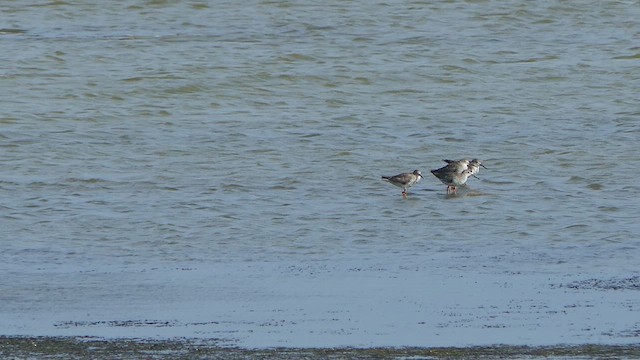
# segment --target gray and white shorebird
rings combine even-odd
[[[467,169],[471,171],[473,176],[479,172],[479,168],[481,167],[486,169],[481,160],[477,159],[467,160],[469,159],[452,160],[444,159],[442,160],[452,167],[455,167],[458,172],[462,172],[462,171]]]
[[[473,176],[471,170],[465,169],[460,172],[456,171],[457,167],[448,165],[439,169],[431,171],[439,180],[447,186],[447,194],[453,192],[454,194],[457,193],[457,187],[464,185],[467,181],[469,176]]]
[[[486,168],[482,163],[481,160],[477,159],[473,159],[469,162],[468,167],[468,168],[474,176],[478,173],[479,173],[480,167],[487,169]]]
[[[460,173],[465,170],[467,170],[471,161],[467,159],[453,160],[443,159],[443,161],[447,163],[447,164],[446,168],[450,171],[456,171],[454,172]]]
[[[386,181],[394,185],[403,189],[402,194],[403,198],[406,198],[407,189],[416,184],[422,177],[421,170],[415,170],[411,173],[403,173],[393,176],[388,177],[386,176],[382,176],[382,180]]]

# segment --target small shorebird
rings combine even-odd
[[[479,171],[480,167],[486,168],[479,159],[474,159],[470,161],[468,165],[468,170],[470,170],[472,174],[473,175],[474,175],[480,172]]]
[[[467,170],[471,161],[467,159],[454,160],[450,160],[444,159],[442,160],[448,164],[446,167],[449,171],[453,171],[457,173],[461,173],[462,171]]]
[[[466,169],[459,172],[455,171],[456,167],[448,165],[436,170],[431,171],[439,180],[447,186],[447,194],[449,194],[452,190],[454,194],[457,193],[457,187],[465,184],[469,176],[474,176],[471,171],[472,170]]]
[[[468,160],[468,159],[453,160],[443,159],[443,161],[447,163],[451,168],[455,168],[456,172],[461,172],[464,170],[470,170],[473,176],[478,173],[480,167],[486,168],[479,159]]]
[[[474,175],[479,172],[479,167],[482,167],[486,169],[481,160],[477,159],[468,160],[468,159],[453,160],[443,159],[443,161],[450,165],[455,166],[460,173],[463,170],[467,169],[471,170]]]
[[[382,180],[386,181],[390,183],[395,186],[403,188],[402,194],[403,198],[406,198],[406,193],[407,189],[416,184],[422,177],[420,170],[415,170],[411,173],[403,173],[393,176],[389,177],[385,176],[382,176]]]

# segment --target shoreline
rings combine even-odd
[[[435,254],[423,262],[421,258],[406,260],[390,258],[385,261],[340,261],[300,264],[283,262],[214,264],[178,270],[174,268],[107,270],[88,274],[72,269],[60,272],[42,270],[40,274],[29,276],[29,288],[14,299],[8,296],[1,312],[0,334],[14,338],[51,339],[188,339],[226,348],[253,349],[280,348],[303,349],[328,348],[464,348],[497,344],[516,347],[526,345],[535,347],[560,344],[564,347],[585,344],[619,345],[640,343],[638,327],[634,311],[638,306],[637,275],[623,277],[612,274],[558,274],[547,267],[548,274],[538,273],[524,267],[517,273],[446,268],[444,264],[456,261],[447,256],[439,259]]]
[[[184,339],[155,340],[126,338],[114,339],[105,339],[77,337],[0,336],[0,357],[5,358],[54,358],[77,359],[89,358],[104,359],[136,359],[140,358],[167,359],[180,358],[199,359],[233,359],[263,358],[288,359],[355,359],[394,358],[463,359],[474,358],[491,359],[520,357],[553,359],[554,358],[594,358],[607,357],[640,358],[640,344],[616,345],[587,344],[577,345],[526,346],[522,345],[497,345],[462,347],[412,347],[332,348],[275,348],[251,349],[223,346],[224,340],[212,339]]]

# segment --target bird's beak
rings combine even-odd
[[[480,162],[480,166],[486,169],[488,169],[481,163]]]
[[[475,175],[472,174],[471,176],[473,176],[475,178],[480,180],[480,178]]]

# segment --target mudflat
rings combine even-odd
[[[108,340],[89,338],[59,337],[11,337],[1,336],[0,341],[0,357],[5,358],[74,359],[174,359],[178,358],[201,359],[337,359],[387,359],[473,359],[526,358],[533,359],[540,358],[551,359],[560,358],[564,359],[613,358],[640,358],[640,344],[628,345],[608,345],[588,344],[576,346],[543,346],[539,347],[521,346],[457,347],[401,348],[286,348],[248,349],[222,346],[216,339],[210,340],[177,339],[171,340],[117,339]]]

